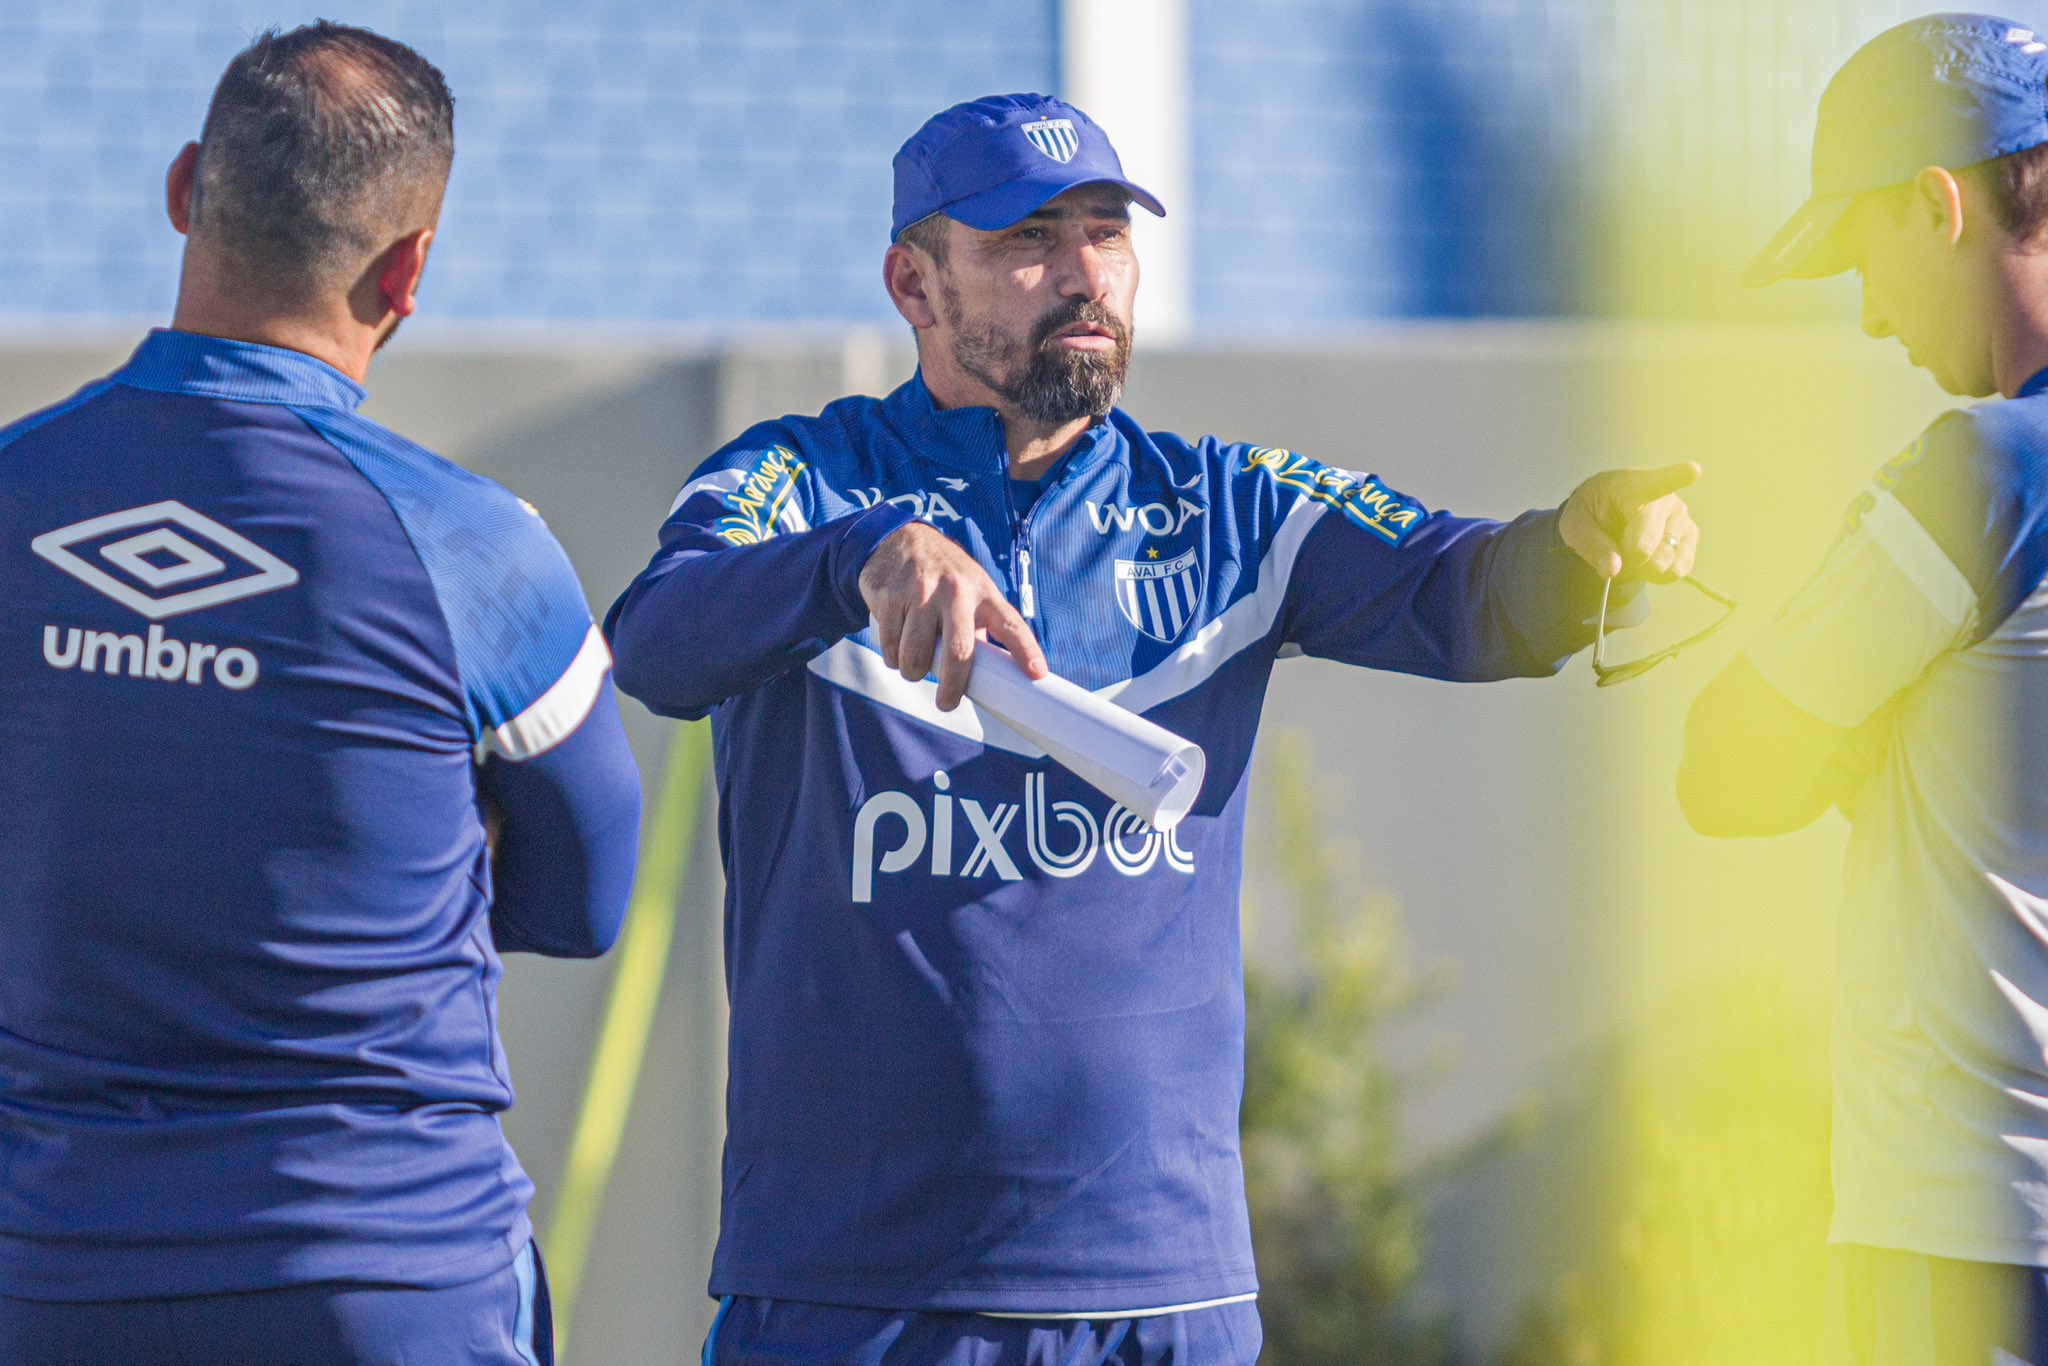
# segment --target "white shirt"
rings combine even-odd
[[[1837,725],[1879,727],[1884,755],[1856,797],[1839,929],[1834,1055],[1834,1240],[1986,1262],[2048,1265],[2048,688],[2048,588],[2043,585],[2041,456],[2048,455],[2048,398],[2023,398],[1947,416],[1880,474],[1814,578],[1745,651],[1763,677],[1796,706]]]

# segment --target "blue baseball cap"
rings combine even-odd
[[[1048,96],[1028,93],[990,96],[952,106],[929,119],[895,154],[892,240],[913,224],[939,211],[973,228],[989,231],[1011,226],[1066,190],[1089,184],[1116,184],[1152,214],[1164,216],[1163,205],[1149,192],[1128,179],[1106,134],[1082,110]]]
[[[1908,182],[1927,165],[1957,170],[2048,142],[2048,42],[2011,20],[1977,14],[1943,13],[1912,20],[1879,34],[1854,53],[1829,82],[1820,102],[1811,166],[1812,193],[1743,272],[1742,283],[1753,288],[1787,278],[1819,278],[1851,269],[1855,259],[1838,229],[1857,195]]]

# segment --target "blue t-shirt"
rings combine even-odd
[[[575,730],[605,695],[608,657],[567,560],[539,517],[500,487],[447,463],[354,414],[363,389],[312,357],[273,348],[160,330],[115,375],[0,433],[0,807],[0,1234],[0,1294],[57,1301],[201,1294],[337,1280],[444,1286],[496,1271],[527,1242],[529,1185],[498,1126],[513,1096],[494,1025],[499,963],[489,924],[491,871],[478,804],[478,764],[536,756]]]

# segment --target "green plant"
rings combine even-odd
[[[1284,1366],[1443,1366],[1453,1360],[1453,1320],[1447,1309],[1424,1302],[1418,1281],[1432,1187],[1447,1175],[1468,1169],[1527,1124],[1522,1114],[1471,1143],[1416,1161],[1405,1160],[1396,1141],[1403,1100],[1432,1074],[1396,1066],[1385,1051],[1388,1031],[1442,991],[1442,979],[1412,966],[1396,899],[1364,878],[1358,848],[1323,834],[1305,740],[1296,732],[1277,736],[1265,808],[1271,833],[1269,861],[1294,932],[1298,961],[1271,966],[1247,954],[1247,1076],[1242,1128],[1247,1187],[1260,1268],[1268,1360]],[[1246,905],[1248,928],[1259,911]]]
[[[1826,1004],[1770,963],[1756,963],[1680,991],[1624,1033],[1616,1074],[1602,1087],[1626,1137],[1627,1163],[1608,1177],[1618,1198],[1590,1265],[1564,1273],[1552,1294],[1526,1311],[1499,1366],[1724,1366],[1804,1366],[1818,1357],[1829,1201],[1827,1023]]]

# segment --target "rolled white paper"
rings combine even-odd
[[[1161,831],[1174,829],[1195,802],[1205,777],[1206,757],[1200,746],[1055,674],[1033,681],[1004,649],[980,640],[966,693],[975,705],[1045,751],[1048,756]]]

